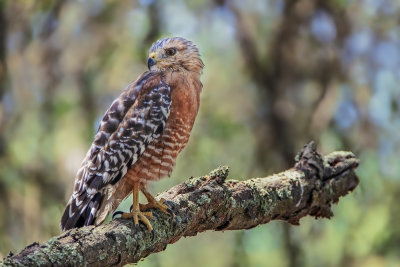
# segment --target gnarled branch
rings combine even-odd
[[[340,151],[321,157],[315,150],[314,144],[310,143],[303,148],[294,167],[281,173],[262,178],[256,178],[244,181],[230,180],[225,181],[228,174],[228,167],[221,167],[202,177],[192,178],[159,195],[164,198],[175,214],[173,217],[154,210],[155,219],[151,220],[155,232],[154,236],[147,232],[146,227],[142,225],[137,230],[133,225],[132,220],[117,219],[97,227],[86,227],[71,230],[51,239],[43,244],[33,243],[16,255],[7,257],[3,262],[4,266],[32,265],[39,266],[63,265],[72,266],[80,265],[97,266],[122,265],[136,262],[152,253],[161,251],[184,236],[192,236],[207,230],[223,231],[227,230],[248,229],[273,220],[283,220],[293,224],[299,224],[299,219],[307,215],[329,218],[332,216],[331,205],[356,187],[359,181],[355,173],[358,163],[353,153]]]

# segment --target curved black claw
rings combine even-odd
[[[130,208],[130,213],[132,213],[133,207],[133,205],[131,205]]]
[[[112,219],[114,219],[116,215],[121,215],[125,212],[119,211],[118,211],[114,212],[114,214],[112,215]]]
[[[152,230],[151,233],[151,238],[152,242],[154,239],[155,233],[154,235],[154,230]]]
[[[137,224],[135,225],[136,231],[140,231],[141,230],[140,225],[141,224]]]

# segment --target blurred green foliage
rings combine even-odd
[[[273,222],[247,231],[229,232],[209,232],[179,241],[162,252],[146,258],[139,266],[400,266],[400,163],[400,86],[400,29],[398,25],[399,3],[395,1],[298,0],[206,1],[181,0],[165,1],[122,1],[100,0],[80,1],[64,0],[26,1],[0,0],[0,259],[11,251],[16,252],[34,241],[44,241],[60,233],[58,226],[61,214],[72,189],[75,174],[91,143],[101,117],[112,101],[126,85],[146,69],[145,62],[148,47],[160,37],[183,36],[197,44],[205,64],[201,108],[188,146],[179,157],[171,179],[165,179],[151,185],[151,191],[160,192],[193,176],[203,175],[219,165],[231,165],[230,177],[243,179],[277,172],[292,165],[295,153],[310,139],[315,139],[323,153],[339,150],[352,150],[362,160],[358,172],[361,182],[358,188],[333,208],[335,216],[330,220],[302,219],[300,227],[292,227],[280,222]],[[121,208],[127,209],[130,203],[122,203]]]

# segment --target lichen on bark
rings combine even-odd
[[[204,176],[190,179],[160,194],[158,198],[163,197],[174,214],[172,216],[153,210],[155,217],[151,220],[154,230],[154,236],[148,232],[146,226],[135,228],[132,221],[117,219],[97,227],[90,226],[71,230],[51,239],[42,245],[35,243],[27,247],[18,254],[8,257],[3,262],[3,266],[18,266],[33,265],[40,266],[63,265],[73,266],[80,265],[94,266],[113,265],[119,266],[129,263],[135,263],[151,254],[165,249],[168,244],[173,244],[182,237],[195,235],[207,230],[224,231],[228,230],[247,229],[276,220],[283,220],[296,225],[302,217],[308,215],[328,218],[332,216],[331,205],[356,187],[359,182],[355,172],[359,162],[352,152],[337,151],[323,157],[316,152],[314,144],[310,143],[298,154],[296,166],[281,173],[262,178],[255,178],[243,181],[233,180],[226,181],[229,171],[228,167],[220,167]]]

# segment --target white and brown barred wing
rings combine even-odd
[[[149,143],[153,140],[160,137],[168,118],[171,104],[170,88],[151,72],[145,74],[123,92],[119,98],[115,100],[104,116],[94,141],[76,177],[74,191],[68,203],[61,220],[61,229],[66,230],[76,227],[80,227],[94,224],[96,214],[103,199],[106,186],[116,184],[127,172],[142,154]]]

